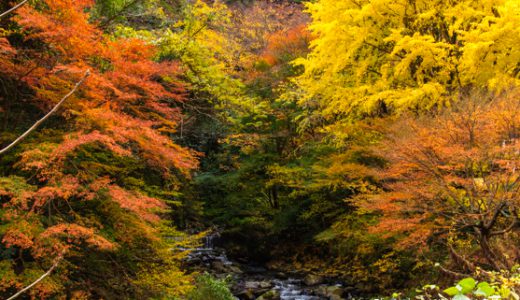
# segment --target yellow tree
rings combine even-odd
[[[520,48],[514,46],[520,44],[520,3],[516,0],[457,0],[453,1],[413,0],[320,0],[308,4],[308,11],[313,19],[310,29],[316,38],[312,43],[312,53],[305,59],[295,62],[305,67],[305,73],[297,79],[307,96],[301,100],[302,104],[318,108],[325,117],[332,121],[349,116],[361,117],[405,110],[421,111],[445,105],[462,89],[479,87],[495,91],[519,84],[520,58]]]

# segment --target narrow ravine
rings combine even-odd
[[[237,299],[252,300],[252,299],[267,300],[322,300],[329,299],[333,300],[348,299],[353,298],[345,290],[341,284],[335,284],[325,283],[325,279],[308,276],[305,274],[287,274],[273,270],[269,270],[264,267],[253,264],[241,263],[228,258],[225,249],[215,246],[219,238],[218,232],[207,235],[204,239],[201,247],[193,249],[183,249],[190,252],[185,261],[187,269],[192,271],[207,272],[219,278],[229,278],[231,283],[231,290]]]

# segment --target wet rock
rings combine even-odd
[[[219,273],[226,273],[228,270],[227,266],[221,261],[214,261],[212,262],[211,263],[211,268],[215,271]]]
[[[320,276],[315,274],[307,274],[304,279],[304,283],[308,286],[312,286],[317,285],[323,283],[323,277]]]
[[[229,265],[228,267],[227,265],[227,269],[230,270],[228,271],[236,274],[241,274],[244,272],[237,266],[233,265]]]
[[[251,300],[255,299],[255,294],[250,290],[242,290],[233,294],[240,298],[238,299]]]
[[[242,274],[243,272],[239,266],[233,264],[225,263],[222,261],[216,260],[218,261],[212,261],[211,264],[211,269],[216,273],[225,273]]]
[[[280,292],[278,290],[274,290],[274,289],[262,294],[261,296],[256,299],[258,300],[280,300],[281,298]]]
[[[340,300],[347,299],[343,297],[344,291],[344,289],[340,286],[320,286],[316,291],[319,295],[327,297],[331,300]]]
[[[193,257],[195,258],[191,258],[187,261],[189,265],[197,265],[202,263],[202,262],[201,258],[197,257]]]
[[[246,289],[256,290],[261,289],[269,289],[273,287],[273,283],[269,281],[249,281],[244,283],[244,285]]]
[[[274,286],[272,282],[268,281],[247,281],[241,283],[234,287],[234,289],[239,292],[233,293],[241,299],[255,299],[260,296],[270,291]]]

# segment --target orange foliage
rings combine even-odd
[[[33,236],[32,232],[34,231],[34,226],[30,224],[26,221],[21,221],[14,225],[17,226],[12,226],[7,230],[2,239],[2,243],[7,247],[11,247],[15,246],[24,249],[28,249],[32,247],[34,243],[33,240]]]
[[[435,235],[436,239],[446,241],[453,235],[460,239],[467,239],[480,246],[475,255],[484,259],[496,269],[507,269],[514,258],[508,254],[502,255],[493,250],[493,237],[507,234],[513,231],[518,221],[517,211],[520,207],[520,195],[518,191],[520,179],[517,169],[520,164],[520,155],[518,151],[520,132],[520,118],[517,113],[520,101],[517,93],[495,99],[470,99],[449,110],[434,117],[414,118],[410,117],[396,123],[387,134],[388,139],[377,151],[389,161],[388,167],[378,173],[384,185],[383,192],[368,199],[362,206],[367,209],[380,212],[383,218],[371,231],[399,238],[401,247],[423,245]]]
[[[38,9],[27,4],[18,10],[12,20],[20,26],[24,40],[15,42],[9,40],[9,32],[2,32],[0,39],[0,75],[31,91],[31,104],[45,112],[70,91],[88,69],[92,74],[65,104],[58,117],[63,121],[64,136],[61,141],[40,142],[22,150],[16,167],[33,174],[30,179],[36,182],[37,189],[18,194],[0,188],[4,212],[1,219],[10,224],[2,239],[4,246],[19,250],[27,249],[36,258],[57,255],[65,250],[86,245],[103,250],[113,250],[116,244],[102,237],[100,224],[78,215],[72,208],[72,202],[93,200],[106,190],[109,198],[123,210],[135,215],[142,228],[151,231],[152,225],[159,221],[158,213],[166,211],[167,205],[161,200],[127,190],[107,178],[96,179],[86,170],[77,169],[74,175],[67,173],[64,168],[80,147],[89,144],[103,145],[103,150],[117,156],[127,156],[146,162],[149,169],[158,169],[166,181],[180,172],[186,176],[197,166],[197,153],[174,143],[168,134],[174,133],[182,112],[177,104],[185,100],[184,86],[175,80],[181,69],[172,62],[159,63],[154,61],[156,50],[154,46],[138,39],[116,38],[107,36],[94,24],[89,22],[88,10],[94,4],[93,0],[49,0],[38,2]],[[5,102],[16,101],[6,96]],[[68,213],[62,207],[70,207]]]
[[[88,228],[75,224],[59,224],[48,228],[39,236],[37,242],[41,244],[51,244],[55,251],[55,252],[62,253],[73,245],[78,245],[82,243],[85,243],[90,246],[98,248],[102,250],[112,250],[115,246],[115,244],[98,235],[92,228]],[[32,253],[37,257],[49,254],[45,252],[46,247],[39,247]]]
[[[304,55],[307,51],[309,43],[311,40],[311,35],[305,24],[301,24],[288,30],[281,30],[271,35],[268,40],[268,44],[261,57],[271,66],[275,65],[281,62],[293,59]]]
[[[88,22],[88,15],[82,11],[93,1],[52,1],[47,10],[41,12],[27,6],[20,10],[19,22],[28,32],[28,38],[40,39],[47,43],[60,58],[60,64],[55,64],[52,70],[33,70],[31,75],[25,77],[28,82],[33,83],[38,92],[38,97],[44,105],[53,104],[86,68],[93,69],[92,75],[86,83],[81,100],[75,99],[73,108],[81,117],[79,125],[84,132],[96,128],[98,133],[121,143],[139,139],[143,132],[149,136],[145,143],[139,143],[145,153],[161,148],[166,148],[163,152],[172,152],[155,161],[173,166],[188,169],[196,167],[194,156],[187,150],[176,146],[170,142],[166,142],[167,138],[159,136],[155,129],[159,126],[171,128],[175,127],[180,111],[170,104],[183,100],[182,86],[174,83],[157,80],[165,76],[175,76],[178,71],[177,66],[171,63],[156,63],[152,61],[156,50],[150,45],[146,45],[143,41],[135,39],[122,39],[112,40],[104,36],[100,30]],[[128,132],[121,132],[125,127],[141,128]],[[175,160],[182,161],[179,165]]]

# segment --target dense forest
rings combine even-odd
[[[361,299],[520,299],[520,64],[520,0],[34,0],[2,0],[0,8],[0,299],[178,299],[201,300],[256,299],[266,300]]]

